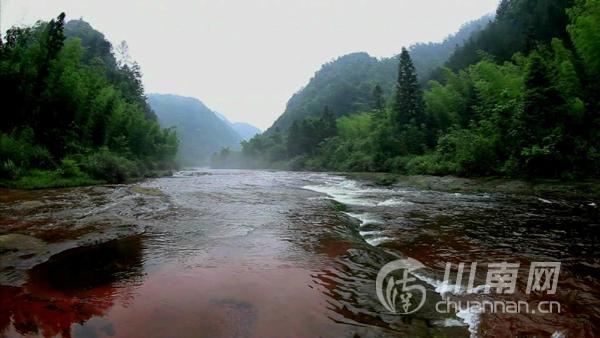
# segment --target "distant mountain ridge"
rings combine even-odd
[[[236,125],[230,122],[222,115],[211,110],[199,100],[195,98],[169,94],[147,94],[147,102],[155,113],[162,127],[174,127],[180,140],[179,155],[181,164],[188,166],[203,165],[207,164],[210,156],[223,148],[240,149],[240,142],[246,139],[248,133],[244,129],[244,133],[238,132]],[[251,128],[257,129],[247,124]]]
[[[225,122],[229,125],[241,136],[242,140],[246,141],[259,134],[263,132],[260,129],[248,123],[242,122],[232,122],[224,115],[220,113],[215,111],[214,113]]]
[[[308,84],[289,99],[284,112],[265,133],[269,133],[276,129],[284,130],[290,127],[293,122],[307,117],[320,115],[325,107],[333,108],[333,113],[337,116],[348,115],[372,107],[373,103],[372,91],[377,84],[381,86],[385,97],[389,97],[396,83],[398,62],[398,57],[378,59],[364,52],[358,52],[342,56],[323,65],[310,80]],[[492,14],[486,16],[463,25],[458,32],[447,37],[444,41],[437,43],[419,43],[410,47],[410,52],[421,82],[425,82],[432,77],[439,68],[445,63],[455,50],[486,27],[493,18]]]
[[[241,122],[236,122],[232,124],[233,128],[242,138],[242,139],[246,141],[261,133],[261,130],[247,123]]]

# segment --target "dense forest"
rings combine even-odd
[[[369,56],[366,52],[347,54],[323,65],[307,85],[290,99],[284,112],[267,132],[268,134],[277,129],[286,129],[290,127],[293,121],[311,116],[318,117],[325,106],[334,107],[336,116],[348,115],[359,111],[369,109],[373,103],[372,91],[375,85],[379,85],[386,95],[390,95],[395,87],[398,58],[387,58],[379,59]],[[415,57],[415,67],[420,78],[425,84],[427,79],[436,74],[436,70],[443,66],[457,46],[462,44],[470,37],[480,32],[489,22],[492,18],[488,15],[466,24],[455,34],[448,36],[442,43],[421,43],[413,45],[409,49],[410,53]]]
[[[295,105],[300,96],[307,96],[309,114],[286,114],[285,123],[277,123],[265,134],[243,143],[243,150],[237,154],[226,149],[213,157],[214,166],[269,167],[302,170],[387,171],[411,174],[451,174],[467,176],[499,175],[504,176],[571,178],[585,176],[597,176],[600,172],[600,61],[600,0],[502,0],[495,17],[485,28],[473,32],[470,37],[449,56],[444,66],[425,75],[430,81],[419,79],[413,58],[421,56],[404,48],[398,58],[393,89],[369,74],[371,67],[362,72],[357,64],[349,67],[355,69],[352,74],[335,74],[344,80],[342,90],[318,92],[310,85],[290,100],[288,110]],[[371,94],[359,104],[349,107],[357,90]],[[368,57],[364,55],[351,55],[349,61]],[[336,79],[323,88],[336,87]],[[322,72],[333,65],[323,66]]]
[[[21,187],[44,187],[87,184],[98,182],[122,182],[132,178],[147,176],[173,167],[178,144],[177,137],[171,129],[161,129],[154,113],[146,103],[139,65],[129,59],[126,43],[121,44],[113,54],[113,48],[103,35],[81,19],[65,23],[64,13],[49,22],[39,22],[31,27],[12,27],[0,41],[0,89],[2,93],[0,133],[0,184]]]

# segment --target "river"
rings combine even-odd
[[[137,184],[34,191],[2,190],[0,201],[0,331],[4,336],[123,337],[370,337],[591,337],[600,335],[600,256],[597,246],[599,233],[598,200],[584,199],[552,199],[547,197],[493,193],[462,194],[412,188],[407,186],[382,187],[336,174],[222,170],[191,170]],[[426,290],[425,306],[415,313],[402,315],[387,312],[375,293],[377,273],[387,262],[411,257],[424,265],[410,274]],[[536,304],[550,300],[560,305],[560,313],[483,313],[475,311],[440,313],[435,305],[446,296],[456,301],[516,299]],[[556,294],[525,293],[531,262],[561,262]],[[486,265],[501,262],[519,263],[515,294],[501,295],[486,291]],[[474,289],[465,290],[443,282],[446,263],[477,262]]]

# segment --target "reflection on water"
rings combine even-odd
[[[561,302],[562,314],[469,314],[461,317],[463,323],[479,336],[548,336],[552,335],[593,336],[599,331],[600,307],[599,275],[600,271],[600,253],[597,249],[599,212],[594,201],[576,200],[551,200],[530,196],[513,196],[497,194],[457,194],[404,188],[382,189],[334,175],[315,185],[308,185],[303,188],[324,193],[348,206],[347,214],[360,220],[359,235],[370,245],[386,252],[399,253],[417,259],[428,267],[418,271],[414,275],[440,293],[443,289],[442,282],[446,263],[477,262],[479,267],[474,285],[485,285],[487,263],[514,262],[520,265],[517,293],[509,297],[497,298],[492,295],[468,295],[454,296],[452,300],[524,300],[534,304],[549,300]],[[524,294],[530,265],[534,261],[558,261],[562,263],[557,295]],[[444,325],[461,324],[447,318],[432,321]],[[440,299],[428,294],[427,303]]]
[[[402,188],[382,188],[328,174],[217,170],[180,172],[174,177],[146,181],[139,190],[121,186],[4,194],[0,202],[0,235],[14,231],[54,243],[65,237],[72,239],[98,230],[110,232],[110,224],[134,224],[145,229],[145,234],[97,245],[64,251],[30,270],[26,282],[19,286],[0,286],[0,328],[6,336],[141,337],[187,336],[226,337],[322,336],[342,337],[469,337],[473,331],[479,336],[548,336],[562,332],[570,336],[595,336],[599,331],[599,302],[598,210],[588,201],[549,200],[534,197],[491,194],[457,194]],[[524,275],[531,261],[561,261],[563,265],[557,298],[563,305],[563,316],[505,315],[461,316],[437,313],[434,308],[446,262],[469,262],[477,260],[481,265],[504,260],[521,263]],[[410,316],[387,315],[375,295],[375,278],[379,269],[391,260],[408,256],[418,259],[428,267],[415,273],[427,291],[427,303],[422,310]],[[527,299],[521,278],[516,297]],[[484,270],[476,275],[478,285],[485,282]],[[457,299],[471,299],[482,295],[456,295]],[[332,199],[347,206],[342,213]],[[12,251],[7,254],[17,257],[22,253]],[[10,274],[5,265],[1,274]],[[18,268],[18,260],[10,263]],[[533,296],[538,301],[546,298]]]
[[[68,250],[52,257],[48,262],[38,265],[30,271],[29,281],[22,287],[0,286],[1,297],[0,329],[8,335],[41,335],[47,337],[57,336],[70,337],[73,325],[84,323],[92,317],[104,315],[113,304],[117,297],[117,293],[124,293],[127,288],[117,291],[118,285],[133,285],[142,276],[142,239],[139,235],[127,239],[117,240],[93,246]]]
[[[53,256],[48,262],[38,265],[31,270],[29,283],[30,287],[38,287],[42,285],[58,291],[74,292],[88,290],[101,286],[124,281],[130,283],[135,279],[140,277],[142,273],[142,236],[138,235],[93,246],[72,249]]]

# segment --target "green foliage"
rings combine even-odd
[[[53,177],[58,176],[60,182],[71,179],[75,182],[88,182],[73,159],[109,149],[123,158],[127,157],[149,170],[162,169],[172,166],[178,143],[174,132],[160,128],[154,114],[145,103],[139,68],[135,63],[121,63],[116,61],[109,42],[105,40],[103,35],[81,20],[64,23],[65,15],[61,14],[57,19],[49,22],[39,22],[31,27],[9,29],[6,35],[6,43],[0,44],[0,89],[3,93],[2,110],[0,129],[0,149],[1,175],[6,178],[31,177],[22,186],[33,187],[37,181],[42,186],[59,186],[48,182]]]
[[[286,142],[287,136],[276,129],[274,132],[257,136],[248,141],[242,141],[242,154],[244,162],[244,166],[251,168],[259,168],[270,167],[272,164],[281,162],[288,159],[288,151]]]
[[[382,100],[384,107],[389,97],[393,95],[395,91],[399,58],[395,57],[379,59],[372,57],[365,53],[353,53],[338,58],[322,66],[305,87],[291,97],[287,104],[285,111],[266,133],[269,134],[277,128],[281,131],[289,129],[294,121],[304,119],[308,117],[318,117],[325,106],[330,107],[338,117],[372,109],[378,109],[378,100]],[[485,16],[480,19],[467,23],[455,34],[449,36],[441,43],[419,43],[410,47],[409,51],[413,57],[415,68],[420,80],[424,84],[436,73],[436,69],[444,64],[455,49],[457,45],[461,45],[473,34],[478,32],[489,23],[491,17]],[[381,95],[374,96],[373,92],[377,85],[381,90]]]
[[[6,134],[0,134],[0,161],[2,165],[0,168],[0,178],[8,178],[15,179],[19,177],[21,170],[35,166],[42,168],[50,168],[53,164],[52,158],[47,149],[41,146],[33,144],[33,133],[31,129],[25,129],[18,133],[14,132],[10,135]]]
[[[333,113],[326,107],[325,107],[321,116],[319,119],[311,117],[293,123],[288,132],[287,143],[287,154],[291,157],[308,154],[313,154],[318,150],[318,146],[325,140],[336,135],[337,131],[336,121]]]
[[[383,90],[379,84],[377,84],[374,88],[372,93],[373,99],[373,109],[378,112],[380,112],[384,109],[385,103],[385,101],[383,95]]]
[[[376,177],[375,181],[375,185],[376,184],[380,186],[391,186],[397,183],[398,181],[398,177],[392,174],[383,174],[381,175]]]
[[[66,178],[70,178],[82,176],[82,173],[76,161],[72,159],[68,159],[66,158],[62,160],[61,164],[57,169],[57,173],[61,176]]]
[[[482,60],[482,55],[487,55],[497,62],[509,61],[515,53],[522,52],[528,53],[536,48],[538,44],[548,45],[553,38],[567,39],[566,27],[569,21],[565,10],[573,5],[574,0],[550,0],[546,1],[532,0],[507,0],[500,3],[495,20],[477,34],[473,35],[466,43],[458,48],[450,57],[446,65],[454,71],[466,68]]]
[[[71,187],[78,186],[99,184],[105,182],[92,179],[84,174],[65,178],[60,170],[45,170],[33,169],[28,171],[19,178],[11,180],[0,180],[0,184],[13,188],[26,189],[56,188],[59,187]]]
[[[432,175],[436,175],[459,174],[458,165],[452,162],[442,160],[437,153],[432,153],[419,156],[415,156],[408,158],[403,158],[397,159],[396,169],[394,170],[410,175],[425,174]]]
[[[460,118],[460,114],[465,110],[466,106],[465,97],[458,91],[450,85],[445,86],[436,81],[432,81],[430,84],[430,90],[424,93],[424,99],[427,113],[437,128],[441,130],[445,130],[454,125],[459,125]]]
[[[586,67],[586,71],[592,76],[596,76],[600,74],[600,31],[598,28],[600,20],[600,0],[578,0],[576,5],[568,11],[571,22],[567,29],[576,48],[578,53],[584,61]]]
[[[398,70],[398,77],[396,87],[395,100],[393,106],[393,121],[398,126],[405,125],[409,123],[419,125],[424,122],[424,105],[422,97],[422,92],[417,79],[417,75],[411,58],[407,50],[403,47],[400,59]]]
[[[435,72],[435,80],[424,90],[420,87],[413,60],[418,53],[403,49],[399,63],[387,68],[383,77],[377,62],[364,55],[346,56],[324,66],[304,90],[292,97],[284,114],[272,130],[243,144],[241,164],[251,163],[252,167],[285,167],[298,170],[383,171],[413,174],[488,176],[560,177],[595,176],[600,174],[600,100],[597,95],[600,89],[598,42],[599,0],[577,0],[577,6],[567,11],[574,1],[505,0],[500,3],[495,20],[484,29],[476,32],[449,60],[446,68]],[[324,120],[317,117],[324,101],[336,112],[335,132],[323,133]],[[394,75],[395,66],[397,70],[396,90],[392,93],[389,77]],[[383,98],[393,96],[390,105],[382,105]],[[366,78],[374,81],[365,84]]]
[[[536,51],[531,56],[528,61],[525,78],[526,89],[524,97],[524,105],[522,113],[517,118],[516,135],[519,141],[520,153],[515,154],[523,168],[527,171],[533,173],[537,169],[556,170],[556,166],[548,167],[554,160],[555,148],[560,132],[552,129],[554,122],[564,114],[565,103],[557,89],[553,85],[549,76],[549,72],[545,60]],[[548,132],[555,133],[554,136],[549,136]]]
[[[347,206],[334,200],[331,200],[332,205],[333,209],[340,212],[344,212],[348,210]]]
[[[337,127],[339,136],[346,140],[359,139],[363,139],[369,137],[372,131],[375,126],[375,121],[372,114],[368,113],[361,113],[350,116],[344,117],[337,119]]]
[[[441,171],[446,170],[459,175],[478,176],[492,175],[497,173],[498,164],[497,156],[494,145],[494,139],[483,133],[479,133],[478,130],[461,130],[452,131],[440,138],[437,150],[436,155],[439,160],[437,169]]]
[[[80,164],[83,171],[93,178],[99,180],[105,181],[109,183],[123,183],[133,178],[143,176],[143,168],[139,164],[113,153],[112,153],[105,148],[88,156],[83,157]]]

